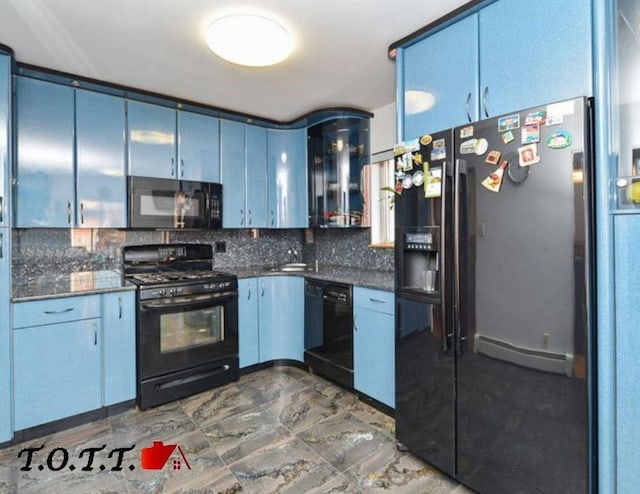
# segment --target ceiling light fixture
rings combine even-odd
[[[218,56],[234,64],[257,67],[263,67],[277,64],[286,59],[294,48],[290,33],[276,21],[260,15],[244,14],[235,14],[216,19],[209,27],[206,33],[206,42],[210,49]]]

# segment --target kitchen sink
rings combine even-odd
[[[299,272],[310,271],[312,268],[308,264],[304,263],[289,263],[287,264],[280,265],[268,269],[269,272]]]

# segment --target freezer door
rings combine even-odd
[[[397,297],[396,317],[397,321],[396,344],[396,437],[399,442],[414,454],[450,475],[454,475],[454,355],[452,351],[446,351],[444,342],[446,338],[443,320],[442,306],[402,297]]]
[[[458,276],[455,294],[456,317],[457,433],[457,478],[478,492],[488,494],[543,493],[585,493],[589,491],[590,297],[589,293],[590,265],[590,178],[588,133],[584,99],[576,99],[474,124],[472,129],[455,131],[457,159],[454,176],[458,186],[455,198],[457,228],[455,265]],[[495,174],[503,160],[508,161],[498,192]],[[502,154],[496,165],[487,162],[491,151]],[[538,125],[525,126],[539,118]],[[527,140],[536,145],[526,149]]]

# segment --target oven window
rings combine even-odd
[[[203,309],[164,314],[160,316],[160,324],[161,334],[160,347],[161,353],[167,353],[216,343],[224,340],[224,306],[217,306]]]

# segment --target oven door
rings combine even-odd
[[[238,350],[237,291],[153,300],[143,300],[139,302],[138,327],[139,379],[143,380],[207,364],[221,358],[237,356]]]
[[[222,186],[218,184],[132,176],[129,180],[129,220],[131,228],[193,229],[201,229],[220,228],[222,221],[221,202]]]

